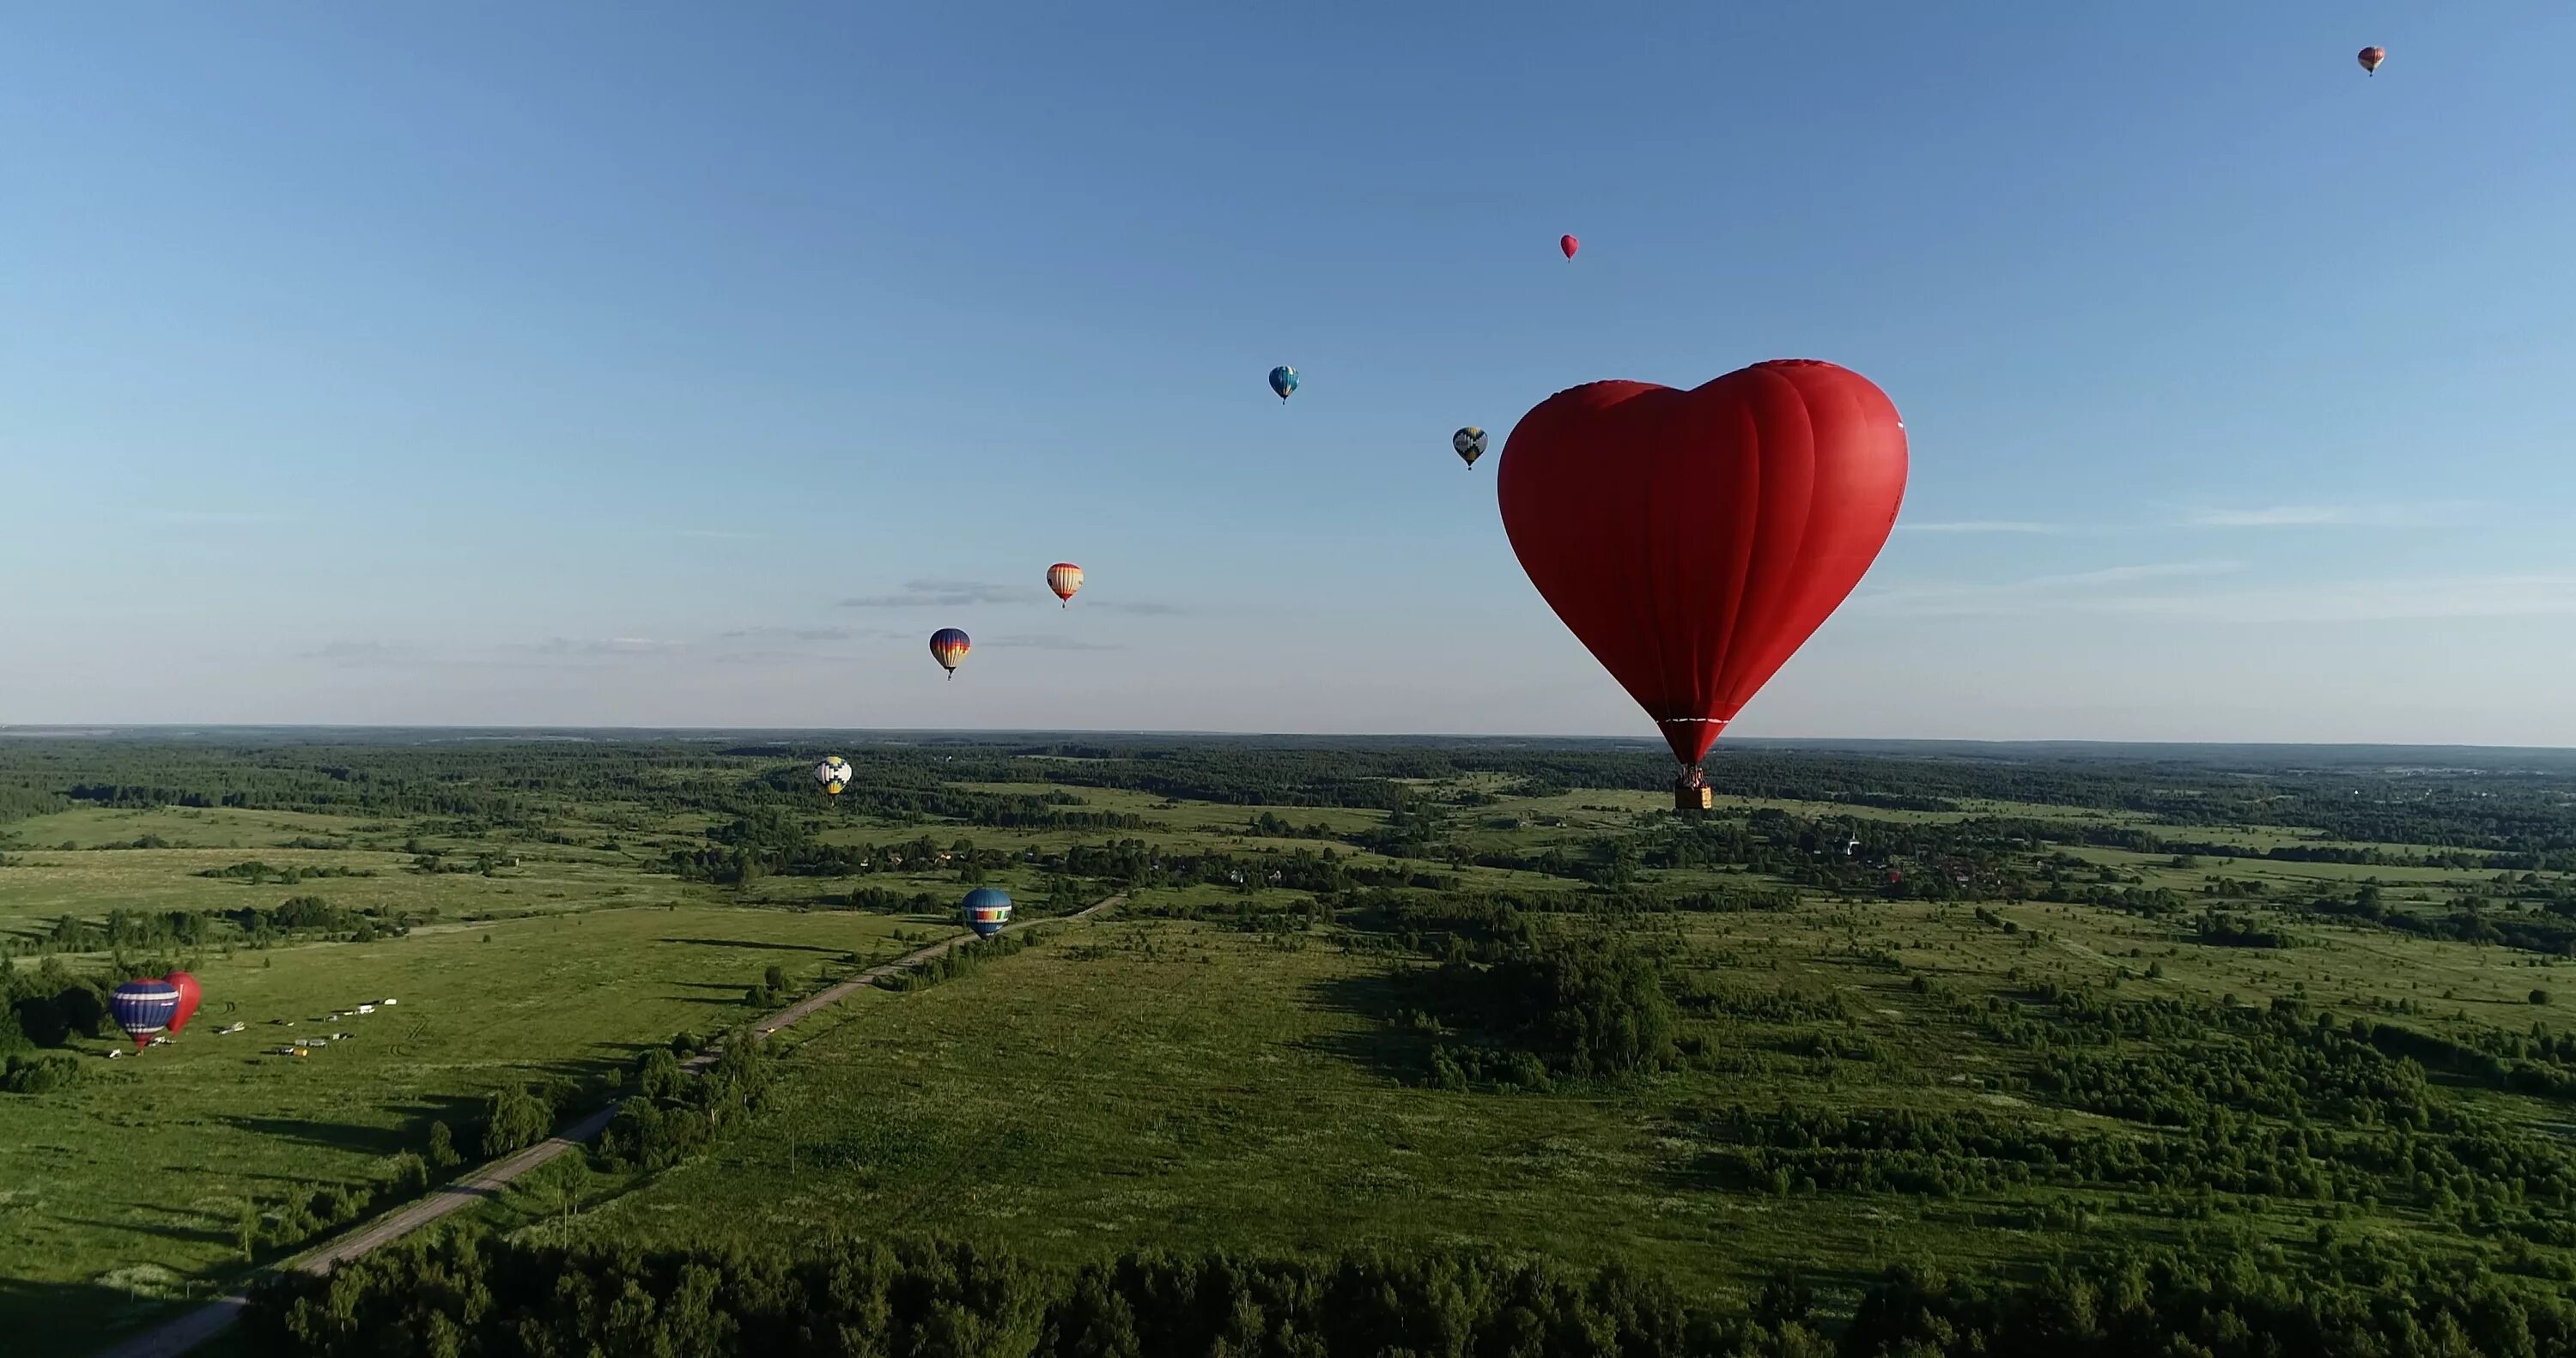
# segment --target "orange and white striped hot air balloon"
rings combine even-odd
[[[1067,562],[1059,562],[1049,567],[1046,576],[1048,586],[1069,608],[1069,600],[1084,584],[1084,572],[1080,566]]]

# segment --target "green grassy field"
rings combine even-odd
[[[2009,1115],[2086,1136],[2135,1136],[2109,1120],[2004,1091],[2021,1060],[1913,992],[1913,975],[1972,991],[2011,989],[2008,973],[2081,984],[2166,959],[2132,994],[2263,1000],[2298,989],[2374,1002],[2440,987],[2481,1017],[2522,1018],[2531,972],[2462,944],[2410,943],[2397,970],[2389,948],[2334,939],[2284,955],[2185,946],[2118,913],[2085,907],[2004,907],[2024,932],[2009,936],[1958,907],[1906,906],[1686,918],[1680,938],[1713,976],[1770,992],[1839,999],[1848,1017],[1827,1023],[1722,1024],[1743,1067],[1566,1095],[1458,1093],[1420,1087],[1422,1042],[1386,1023],[1388,963],[1306,934],[1297,947],[1216,922],[1126,917],[1092,923],[980,975],[915,996],[875,998],[794,1044],[788,1088],[750,1130],[713,1156],[593,1208],[582,1228],[600,1237],[665,1243],[782,1236],[826,1228],[958,1233],[1062,1263],[1145,1247],[1307,1250],[1470,1243],[1589,1262],[1639,1258],[1710,1290],[1744,1292],[1786,1262],[1858,1281],[1895,1256],[1937,1255],[1953,1266],[2004,1267],[2102,1239],[2178,1240],[2178,1225],[2134,1193],[2027,1189],[1931,1204],[1896,1194],[1786,1200],[1712,1186],[1683,1127],[1695,1107],[1715,1103]],[[1799,1053],[1813,1033],[1874,1044],[1878,1060],[1817,1062]],[[2372,1226],[2442,1248],[2451,1238],[2435,1223],[2392,1209]],[[2265,1233],[2295,1241],[2325,1218],[2294,1208],[2261,1221]],[[2080,1205],[2082,1222],[2053,1229],[2031,1219],[2049,1201]],[[1884,949],[1903,961],[1903,974],[1851,956]],[[2536,1121],[2550,1113],[2535,1101],[2502,1100]],[[1135,903],[1146,909],[1178,903],[1152,892]]]
[[[2537,1006],[2576,953],[2547,943],[2576,873],[2262,857],[2360,846],[2416,860],[2476,835],[2485,785],[2463,783],[2456,814],[2384,843],[2333,835],[2323,795],[2317,825],[2169,823],[2137,805],[2231,797],[2241,778],[2153,769],[1957,771],[1936,761],[1762,766],[1798,796],[1720,795],[1700,856],[1674,858],[1668,793],[1634,787],[1625,756],[1519,772],[1367,773],[1366,755],[1294,754],[1240,776],[1222,752],[1111,758],[865,751],[863,785],[835,803],[816,796],[793,759],[665,747],[228,753],[165,746],[153,775],[257,788],[266,805],[44,805],[0,826],[0,932],[19,968],[105,969],[107,955],[59,948],[61,920],[259,907],[310,894],[409,935],[254,946],[228,933],[183,950],[208,1006],[178,1042],[110,1063],[105,1040],[74,1038],[85,1078],[66,1090],[0,1097],[0,1322],[51,1352],[129,1329],[242,1276],[241,1213],[377,1176],[437,1118],[467,1131],[495,1091],[626,1064],[643,1046],[753,1018],[743,993],[779,964],[794,991],[952,929],[944,907],[977,878],[1038,903],[1131,891],[1130,906],[940,986],[856,995],[781,1041],[780,1086],[747,1123],[665,1172],[606,1174],[573,1156],[468,1215],[479,1226],[548,1240],[777,1241],[819,1228],[970,1236],[1063,1264],[1139,1247],[1326,1250],[1470,1243],[1588,1263],[1635,1259],[1712,1295],[1741,1297],[1779,1264],[1802,1266],[1837,1306],[1895,1258],[2003,1275],[2122,1243],[2174,1243],[2214,1219],[2302,1252],[2324,1226],[2502,1267],[2507,1242],[2419,1185],[2374,1182],[2368,1205],[2229,1191],[2213,1204],[2132,1181],[1987,1178],[1942,1193],[1747,1182],[1719,1125],[1730,1107],[1998,1129],[2083,1149],[2165,1146],[2174,1130],[2099,1111],[2051,1084],[2061,1054],[1995,1026],[1998,1011],[2082,1027],[2058,994],[2192,1015],[2172,1037],[2095,1044],[2098,1059],[2225,1059],[2271,1040],[2226,1019],[2280,1000],[2459,1042],[2565,1020],[2576,990]],[[1413,1012],[1444,945],[1386,910],[1481,895],[1614,906],[1546,923],[1647,948],[1680,1001],[1687,1059],[1657,1073],[1510,1092],[1486,1079],[1444,1088],[1433,1049],[1474,1038]],[[2440,1071],[2432,1091],[2499,1127],[2566,1142],[2569,1104]],[[18,784],[37,804],[81,759],[116,768],[117,749],[66,746]],[[1326,859],[1335,890],[1262,889],[1266,867]],[[2202,933],[2209,909],[2296,946],[2214,946]],[[2523,947],[2442,935],[2468,915],[2524,926]],[[2239,846],[2244,858],[2110,847],[2133,835]],[[938,907],[911,917],[842,908],[871,891]],[[203,876],[250,860],[307,875],[292,883]],[[955,862],[859,863],[925,837]],[[337,772],[369,757],[388,764],[359,806]],[[1882,810],[1841,799],[1880,782],[1928,809]],[[2411,931],[2334,912],[2374,891]],[[354,1035],[300,1059],[268,1050],[320,1031]],[[1672,908],[1710,891],[1767,903]],[[365,1017],[324,1017],[388,995],[401,1003]],[[1985,822],[2048,826],[2049,843]],[[2418,805],[2411,782],[2380,805]]]
[[[79,1086],[38,1098],[0,1097],[0,1272],[10,1280],[12,1332],[39,1336],[36,1353],[75,1350],[77,1339],[154,1315],[164,1297],[205,1293],[242,1270],[236,1230],[245,1203],[269,1206],[322,1185],[368,1181],[393,1152],[419,1150],[433,1118],[465,1129],[490,1093],[548,1074],[576,1075],[685,1030],[708,1032],[755,1016],[742,997],[776,963],[805,986],[852,954],[871,962],[898,951],[892,931],[946,923],[848,912],[804,913],[689,903],[427,928],[373,944],[323,943],[239,952],[195,965],[208,1000],[193,1025],[171,1043],[117,1061],[89,1060]],[[302,1059],[272,1054],[295,1037],[352,1034]],[[390,996],[401,1003],[362,1017],[346,1011]],[[79,1051],[102,1054],[112,1043],[82,1040]]]

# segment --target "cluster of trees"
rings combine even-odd
[[[2275,1355],[2457,1355],[2461,1358],[2538,1358],[2576,1354],[2576,1305],[2555,1289],[2522,1287],[2473,1265],[2429,1263],[2365,1241],[2330,1246],[2325,1268],[2295,1269],[2281,1251],[2250,1248],[2133,1251],[2088,1264],[2052,1269],[2031,1283],[1957,1277],[1926,1266],[1891,1267],[1863,1296],[1837,1350],[1841,1355],[1982,1355],[1986,1358],[2054,1358],[2075,1353],[2120,1358],[2271,1358]]]
[[[294,865],[276,867],[259,860],[247,860],[222,867],[200,870],[196,876],[254,884],[294,885],[308,878],[374,877],[375,871],[335,865]]]
[[[417,1153],[399,1152],[381,1159],[375,1178],[358,1182],[325,1184],[269,1202],[244,1201],[238,1221],[236,1242],[246,1261],[294,1252],[318,1237],[362,1219],[376,1211],[425,1193],[431,1178],[430,1160]]]
[[[2492,913],[2470,906],[2439,914],[2413,912],[2383,903],[2376,887],[2364,885],[2350,901],[2327,897],[2311,903],[2311,908],[2323,913],[2362,919],[2394,931],[2460,942],[2502,945],[2539,953],[2576,957],[2576,906],[2569,907],[2569,915],[2513,915]]]
[[[936,820],[995,828],[1083,829],[1146,829],[1147,821],[1133,814],[1070,810],[1088,805],[1081,797],[1055,790],[1029,793],[997,793],[982,789],[958,787],[954,783],[1015,781],[1007,768],[997,773],[988,754],[962,770],[950,758],[932,759],[914,749],[874,750],[862,748],[845,756],[852,766],[853,779],[834,800],[835,811],[913,822]],[[807,765],[801,761],[771,770],[743,784],[737,810],[763,806],[810,804],[813,788]],[[751,747],[759,751],[784,747]]]
[[[1994,996],[1971,1010],[1988,1035],[2034,1054],[2029,1087],[2067,1106],[2163,1128],[2194,1158],[2189,1181],[2239,1192],[2358,1204],[2406,1203],[2475,1230],[2517,1234],[2546,1244],[2576,1244],[2576,1149],[2497,1116],[2428,1080],[2411,1037],[2390,1026],[2308,1012],[2299,1002],[2282,999],[2266,1010],[2156,1000],[2120,1002],[2093,991],[2040,986],[2036,1005]]]
[[[817,839],[810,821],[782,806],[767,806],[710,829],[705,837],[713,843],[705,848],[671,850],[664,869],[685,880],[736,886],[769,876],[847,876],[866,871],[871,854],[856,846],[826,844]]]
[[[16,1094],[37,1095],[76,1084],[86,1068],[74,1058],[60,1053],[44,1053],[31,1056],[11,1053],[0,1067],[0,1091]]]
[[[2245,918],[2218,911],[2204,911],[2195,921],[2192,941],[2211,946],[2275,949],[2294,946],[2296,940],[2290,935],[2275,929],[2265,928]]]
[[[1372,1358],[1391,1353],[1517,1353],[1539,1358],[1616,1352],[1630,1358],[1834,1353],[1796,1320],[1773,1327],[1693,1307],[1664,1279],[1623,1267],[1586,1271],[1465,1253],[1317,1260],[1135,1254],[1068,1272],[1041,1271],[1006,1253],[967,1244],[823,1237],[794,1248],[738,1246],[652,1251],[610,1246],[569,1251],[443,1232],[345,1264],[329,1279],[286,1274],[257,1288],[243,1320],[254,1349],[288,1358],[338,1358],[412,1352],[656,1353],[677,1355],[936,1354],[962,1358],[1161,1358],[1222,1352]]]
[[[1037,945],[1041,935],[1028,931],[1016,931],[961,943],[926,961],[879,978],[875,984],[882,989],[899,992],[917,990],[973,974],[988,963]]]
[[[1244,854],[1174,850],[1133,838],[1092,846],[1076,845],[1061,855],[1043,855],[1038,863],[1048,869],[1126,888],[1203,884],[1230,885],[1250,890],[1265,886],[1329,894],[1369,887],[1407,887],[1445,891],[1457,885],[1453,876],[1414,869],[1378,867],[1352,862],[1327,846],[1319,852],[1301,847],[1288,853],[1262,852]]]
[[[687,880],[734,886],[770,876],[850,876],[881,872],[917,872],[932,868],[958,872],[961,881],[973,882],[1011,862],[1011,854],[1000,849],[979,849],[970,838],[960,837],[944,844],[926,834],[891,846],[830,844],[818,840],[809,821],[780,808],[767,808],[709,830],[710,848],[672,850],[664,869]]]
[[[1662,956],[1631,939],[1601,930],[1542,927],[1540,921],[1501,907],[1456,916],[1439,965],[1397,972],[1400,991],[1412,1002],[1397,1021],[1451,1038],[1430,1051],[1432,1080],[1458,1089],[1486,1080],[1510,1086],[1546,1088],[1550,1073],[1578,1080],[1618,1079],[1679,1065],[1679,1009],[1664,987],[1668,968]]]
[[[404,937],[414,925],[437,918],[435,906],[415,911],[341,907],[320,896],[300,894],[272,907],[242,906],[219,910],[148,911],[118,908],[95,920],[65,914],[33,938],[0,941],[0,958],[17,951],[43,954],[112,952],[122,957],[146,952],[164,954],[223,946],[264,948],[283,941],[329,939],[371,943],[381,936]]]
[[[1329,825],[1317,821],[1298,826],[1270,811],[1262,811],[1248,822],[1247,833],[1256,837],[1281,838],[1331,839],[1335,833]]]
[[[694,1075],[683,1067],[682,1058],[693,1043],[684,1038],[639,1054],[627,1076],[625,1097],[591,1153],[595,1161],[609,1170],[666,1168],[707,1145],[761,1106],[774,1080],[771,1060],[761,1042],[746,1029],[725,1041],[713,1060]]]
[[[122,967],[113,975],[74,975],[58,957],[45,956],[35,968],[21,969],[7,957],[0,957],[0,1054],[63,1046],[73,1035],[97,1038],[114,1031],[107,997],[118,982],[147,967]],[[156,975],[170,968],[163,966],[149,972]]]
[[[2467,1077],[2493,1088],[2547,1098],[2576,1102],[2576,1033],[2556,1034],[2540,1023],[2520,1034],[2484,1026],[2469,1028],[2457,1038],[2386,1024],[2372,1024],[2368,1038],[2379,1050],[2416,1061],[2428,1069]]]
[[[1053,1271],[975,1244],[826,1236],[795,1243],[652,1250],[612,1243],[573,1250],[439,1231],[344,1264],[328,1278],[281,1272],[254,1289],[243,1319],[252,1348],[284,1358],[374,1358],[384,1354],[500,1352],[719,1355],[936,1354],[959,1358],[1190,1358],[1213,1353],[1375,1358],[1390,1354],[1509,1354],[1541,1358],[2021,1358],[2274,1358],[2281,1354],[2435,1354],[2466,1358],[2563,1358],[2576,1352],[2576,1302],[2472,1265],[2429,1263],[2368,1241],[2328,1242],[2323,1269],[2298,1269],[2283,1250],[2220,1237],[2058,1266],[2026,1281],[1962,1278],[1925,1265],[1894,1265],[1865,1286],[1846,1325],[1820,1317],[1815,1287],[1784,1270],[1742,1312],[1707,1306],[1655,1273],[1619,1263],[1593,1270],[1444,1249],[1306,1258],[1149,1252]]]

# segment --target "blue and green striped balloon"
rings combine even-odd
[[[990,938],[998,934],[1011,918],[1013,902],[1005,891],[989,887],[980,887],[967,894],[962,904],[962,921],[980,937]]]

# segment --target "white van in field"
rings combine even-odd
[[[372,1014],[375,1010],[376,1006],[372,1004],[359,1004],[355,1011],[359,1015],[365,1015]]]

